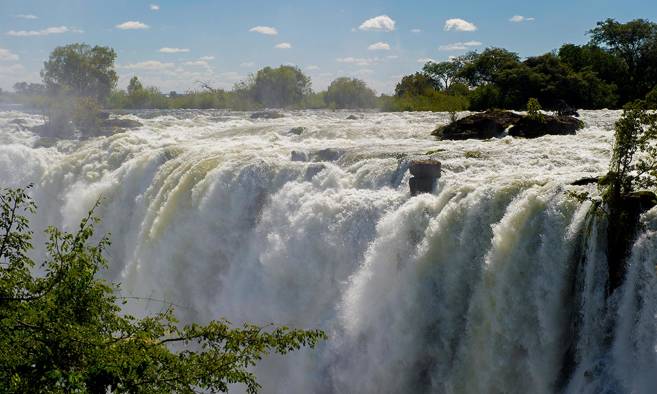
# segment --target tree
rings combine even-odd
[[[461,66],[459,62],[452,61],[440,62],[439,63],[430,61],[423,66],[423,71],[432,81],[436,89],[441,90],[448,90],[453,82],[457,81]]]
[[[248,88],[254,99],[258,102],[267,107],[285,107],[299,103],[303,97],[311,92],[311,83],[309,78],[297,67],[284,65],[277,68],[266,67],[258,71],[252,81]]]
[[[100,102],[104,102],[118,81],[118,77],[114,69],[114,62],[116,58],[116,54],[114,50],[108,47],[96,46],[92,47],[86,44],[77,43],[55,48],[51,53],[49,59],[45,62],[41,75],[44,82],[50,92],[56,94],[65,93],[80,97],[92,97]]]
[[[396,85],[395,92],[395,96],[399,97],[408,96],[428,96],[435,90],[433,82],[430,77],[423,73],[416,73],[410,75],[404,76],[400,82]]]
[[[45,94],[46,90],[45,86],[41,84],[35,83],[21,82],[13,84],[13,88],[16,93],[23,95],[32,96],[41,95]]]
[[[376,103],[376,96],[374,91],[368,87],[364,81],[354,78],[341,77],[335,80],[330,84],[324,97],[325,103],[339,109],[350,108],[373,108]]]
[[[481,53],[471,52],[458,60],[462,64],[458,76],[466,81],[472,86],[477,86],[489,83],[495,83],[498,73],[505,69],[517,67],[520,62],[519,56],[517,54],[501,48],[487,48]]]
[[[94,226],[97,221],[92,212],[83,220],[75,233],[66,233],[52,227],[48,228],[47,259],[39,266],[44,275],[36,275],[33,268],[37,264],[27,255],[32,246],[28,215],[33,214],[37,208],[25,190],[17,189],[0,192],[0,393],[46,392],[69,393],[145,393],[226,391],[230,384],[240,383],[246,385],[247,392],[254,393],[260,387],[254,375],[248,369],[264,356],[272,352],[284,354],[304,346],[313,347],[327,336],[320,330],[305,331],[271,326],[263,327],[247,324],[235,329],[225,320],[213,321],[206,325],[195,324],[182,326],[176,321],[172,306],[158,314],[139,319],[121,312],[120,302],[126,301],[117,295],[118,286],[98,278],[98,273],[108,265],[103,255],[110,241],[105,237],[94,243]]]

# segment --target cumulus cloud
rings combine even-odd
[[[389,50],[391,49],[389,44],[385,42],[378,42],[368,46],[368,50],[374,51],[379,50]]]
[[[340,63],[351,64],[357,65],[360,66],[368,66],[376,63],[380,60],[377,58],[361,58],[349,57],[345,57],[343,58],[337,58],[336,61]]]
[[[449,19],[445,21],[444,27],[444,31],[450,31],[454,30],[455,31],[471,32],[477,30],[477,26],[474,24],[463,19],[457,18],[452,18],[454,19]]]
[[[365,31],[385,31],[387,32],[394,31],[396,22],[387,15],[382,15],[367,20],[362,23],[359,27],[360,30]]]
[[[203,60],[208,61],[213,60],[216,58],[213,56],[203,56],[199,58],[199,60]]]
[[[441,51],[450,51],[465,50],[471,47],[481,46],[482,44],[481,42],[477,41],[468,41],[466,42],[458,42],[445,45],[441,45],[438,49]]]
[[[287,42],[282,42],[284,43],[280,43],[276,45],[275,44],[275,48],[280,49],[291,49],[292,47],[292,45],[291,44]]]
[[[515,15],[508,20],[511,22],[518,23],[534,21],[536,19],[533,17],[527,17],[519,15]]]
[[[0,61],[15,61],[19,60],[19,56],[18,55],[13,53],[9,50],[8,49],[0,48]]]
[[[172,63],[164,63],[159,61],[151,60],[147,60],[149,61],[140,62],[121,66],[117,67],[128,70],[143,70],[147,71],[160,70],[170,69],[176,66]]]
[[[139,21],[126,21],[126,22],[119,24],[115,26],[117,29],[124,30],[136,30],[147,29],[151,27]]]
[[[278,33],[277,29],[273,27],[267,26],[256,26],[248,30],[251,32],[253,32],[265,35],[277,35]]]
[[[23,37],[38,36],[42,36],[54,34],[73,33],[83,33],[83,31],[79,29],[74,28],[70,28],[66,26],[60,26],[56,27],[50,27],[45,29],[39,30],[32,30],[28,31],[24,30],[16,31],[12,30],[5,33],[10,36]]]
[[[150,4],[149,7],[150,10],[153,11],[158,11],[160,10],[160,6],[157,4]]]
[[[421,33],[422,30],[418,28],[415,28],[410,30],[412,33]]]
[[[209,65],[207,61],[203,60],[199,60],[195,61],[188,61],[183,63],[183,65],[192,66],[205,67],[209,67]]]
[[[185,53],[191,51],[187,48],[176,48],[168,47],[164,47],[159,49],[159,52],[164,53],[170,54],[179,53]]]
[[[14,15],[15,18],[21,19],[25,19],[32,20],[39,19],[38,16],[37,16],[33,14],[17,14],[19,15]]]

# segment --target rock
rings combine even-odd
[[[295,150],[291,152],[291,161],[299,161],[303,162],[308,161],[308,157],[306,153],[301,151],[297,151]]]
[[[304,127],[294,127],[288,131],[289,134],[300,135],[306,131],[307,129]]]
[[[357,120],[360,118],[358,117],[357,116],[352,114],[353,115],[349,115],[346,119],[347,120]]]
[[[251,114],[250,118],[253,119],[275,119],[282,118],[285,116],[284,115],[278,112],[272,111],[258,111],[260,112],[255,112]]]
[[[568,103],[561,99],[559,100],[558,100],[555,107],[556,111],[559,116],[570,116],[579,117],[579,114],[577,110],[569,105]]]
[[[429,159],[427,160],[412,160],[409,165],[409,172],[414,176],[420,178],[436,178],[440,177],[441,171],[441,163],[438,161]]]
[[[310,181],[313,177],[322,171],[326,168],[326,166],[322,164],[310,164],[307,168],[305,173],[304,178],[306,181]]]
[[[435,187],[436,182],[436,178],[427,178],[411,177],[409,180],[409,185],[411,196],[415,196],[422,193],[432,193]]]
[[[101,127],[106,128],[113,128],[132,129],[144,126],[141,122],[135,120],[129,119],[116,119],[106,119],[101,123]]]
[[[339,159],[344,153],[344,151],[332,148],[323,149],[318,151],[313,154],[313,159],[320,161],[335,161]]]
[[[577,186],[583,186],[588,185],[594,183],[598,183],[602,177],[598,176],[599,177],[585,177],[577,180],[571,183],[570,185]]]
[[[543,121],[532,119],[528,117],[523,117],[510,128],[508,132],[510,136],[528,138],[535,138],[547,135],[575,135],[576,131],[584,127],[583,122],[573,117],[567,116],[545,116]]]
[[[503,136],[506,129],[520,120],[523,116],[508,111],[494,110],[490,110],[485,112],[474,114],[458,120],[435,130],[431,134],[446,140],[487,139]]]
[[[110,112],[106,111],[100,111],[99,113],[98,111],[97,117],[102,120],[108,120],[110,116]]]

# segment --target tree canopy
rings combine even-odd
[[[298,67],[283,65],[276,68],[266,67],[258,71],[253,78],[252,85],[248,87],[254,99],[266,107],[285,107],[297,104],[307,95],[311,92],[311,84],[310,80]]]
[[[109,264],[103,256],[110,239],[103,237],[94,242],[94,226],[97,221],[92,212],[83,220],[75,233],[69,233],[50,227],[47,231],[47,259],[39,265],[28,256],[32,237],[28,216],[35,212],[36,206],[24,188],[0,191],[0,392],[7,393],[152,393],[226,391],[231,384],[244,384],[248,393],[256,393],[260,386],[250,368],[269,352],[284,354],[305,346],[313,347],[327,336],[320,330],[303,331],[284,327],[245,325],[235,328],[225,320],[215,320],[206,325],[193,324],[182,326],[175,318],[173,306],[155,315],[139,318],[122,313],[120,304],[126,302],[118,293],[119,285],[100,279],[99,274]],[[34,274],[36,266],[44,275]]]
[[[325,102],[330,106],[340,109],[351,108],[373,108],[376,104],[376,96],[374,91],[368,87],[364,81],[354,78],[342,77],[335,80],[330,84],[324,97]]]

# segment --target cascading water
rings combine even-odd
[[[587,127],[575,136],[548,136],[532,140],[505,138],[487,141],[435,141],[428,132],[448,119],[444,114],[416,113],[390,114],[364,113],[359,120],[346,120],[346,112],[294,112],[275,120],[249,120],[248,114],[211,111],[169,111],[132,114],[145,125],[135,131],[83,141],[60,141],[48,147],[27,129],[42,119],[20,112],[0,111],[0,184],[7,187],[35,183],[34,194],[40,209],[33,223],[40,229],[50,223],[71,230],[99,197],[104,198],[98,214],[104,219],[98,231],[111,233],[109,279],[122,282],[124,294],[174,302],[183,320],[207,320],[223,316],[233,321],[272,322],[304,328],[324,328],[331,338],[317,349],[265,360],[256,370],[265,392],[379,393],[384,392],[489,393],[651,393],[657,385],[657,211],[653,209],[642,217],[644,225],[633,248],[624,285],[610,297],[606,297],[605,226],[589,207],[567,196],[573,180],[606,172],[617,111],[595,111],[582,114]],[[444,165],[436,193],[410,197],[406,159],[429,152]],[[160,303],[135,301],[127,307],[137,313],[162,309]],[[291,161],[291,151],[305,152],[309,161]],[[288,131],[293,127],[305,127],[301,136]],[[331,162],[319,152],[331,148]]]

